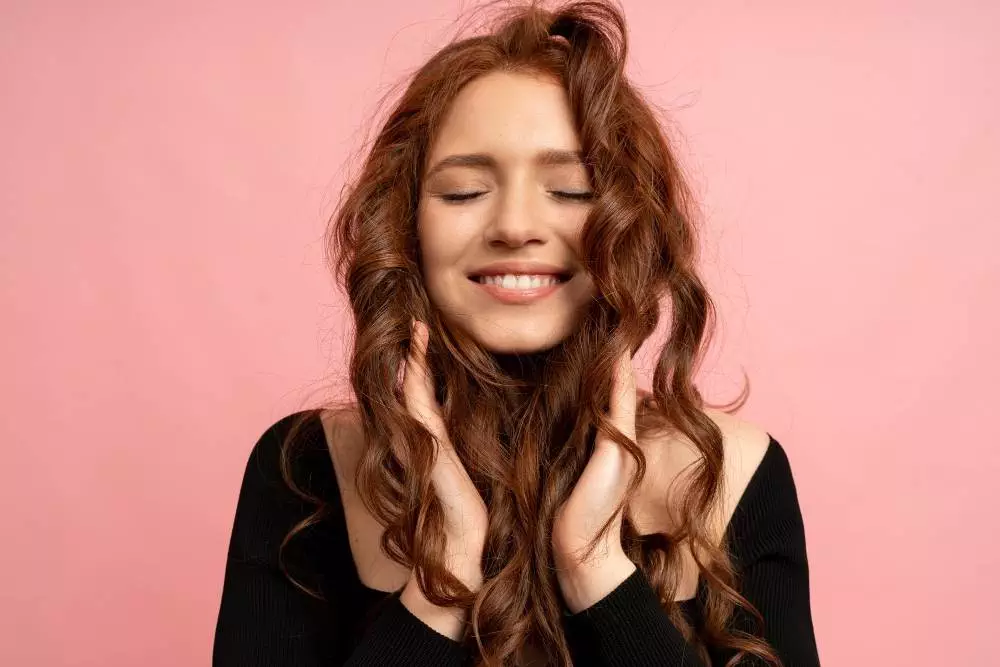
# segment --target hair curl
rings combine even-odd
[[[671,431],[686,437],[700,450],[701,458],[685,477],[680,526],[674,532],[640,536],[626,514],[622,538],[626,553],[647,575],[671,619],[707,664],[713,655],[731,655],[729,666],[750,654],[774,666],[782,662],[763,639],[726,627],[739,606],[763,629],[763,617],[740,593],[727,544],[715,545],[708,530],[711,506],[720,499],[724,441],[692,379],[714,330],[715,310],[696,268],[698,239],[691,194],[653,107],[626,78],[627,32],[622,11],[610,2],[583,1],[548,10],[535,3],[506,8],[483,35],[454,40],[419,68],[379,129],[356,178],[350,179],[328,229],[327,244],[334,274],[346,290],[357,328],[348,371],[365,442],[355,484],[366,508],[385,526],[380,547],[393,561],[426,574],[426,597],[436,604],[470,609],[471,631],[464,640],[478,647],[478,665],[515,665],[529,643],[563,665],[572,664],[561,625],[562,599],[552,566],[550,537],[555,510],[565,501],[588,460],[597,432],[616,433],[605,416],[615,361],[626,347],[634,352],[656,329],[664,296],[670,301],[670,333],[658,355],[650,393],[639,402],[638,440]],[[453,100],[468,82],[494,71],[549,77],[565,87],[596,197],[582,233],[583,264],[594,280],[597,294],[584,311],[578,331],[548,351],[510,357],[489,353],[466,334],[446,327],[423,285],[416,217],[422,172],[431,142]],[[432,437],[405,410],[398,379],[407,354],[413,317],[431,326],[428,362],[456,451],[489,507],[489,530],[483,561],[484,586],[474,595],[444,568],[442,508],[430,488]],[[688,542],[706,588],[703,626],[693,629],[674,602],[684,542]],[[282,471],[289,488],[320,507],[291,531],[282,544],[326,515],[322,501],[299,489],[289,471],[295,427],[282,450]],[[624,503],[632,498],[646,467],[642,452],[630,439],[628,450],[639,462],[640,477],[630,487]],[[728,410],[735,411],[746,400],[746,388]]]

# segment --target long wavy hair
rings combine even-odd
[[[730,666],[750,653],[774,666],[782,663],[762,637],[764,618],[738,591],[738,577],[726,541],[716,546],[708,526],[722,488],[723,438],[692,378],[715,330],[715,310],[697,270],[698,237],[691,195],[655,109],[626,78],[627,32],[622,10],[609,2],[583,1],[545,10],[539,3],[504,7],[482,35],[454,39],[415,72],[371,142],[359,174],[349,179],[328,228],[327,247],[334,274],[348,296],[357,328],[348,370],[365,443],[354,481],[364,505],[385,527],[380,546],[387,557],[417,572],[422,591],[432,603],[470,610],[470,629],[463,640],[476,649],[477,665],[520,664],[524,645],[543,651],[551,664],[572,665],[562,625],[563,603],[554,571],[550,537],[554,515],[571,491],[588,460],[598,431],[617,439],[638,460],[638,475],[629,488],[623,506],[632,501],[647,466],[639,446],[609,425],[607,414],[615,361],[626,347],[633,352],[656,331],[663,301],[669,302],[670,334],[658,353],[650,393],[643,392],[637,414],[637,441],[669,433],[687,438],[700,452],[699,460],[685,472],[679,526],[669,532],[640,536],[626,514],[622,531],[623,548],[652,583],[667,614],[706,664],[714,656],[731,654]],[[468,82],[495,71],[547,77],[565,87],[595,196],[581,238],[583,264],[594,280],[597,296],[584,308],[577,331],[551,349],[529,355],[496,355],[446,322],[425,291],[416,221],[422,173],[430,145],[451,103]],[[489,508],[489,525],[483,560],[484,586],[474,594],[445,568],[442,510],[429,482],[434,450],[432,436],[406,411],[399,382],[415,317],[431,326],[428,361],[454,448]],[[686,542],[706,588],[701,627],[691,627],[675,600]],[[289,487],[318,508],[291,530],[282,545],[326,516],[324,502],[298,487],[290,467],[297,428],[293,428],[282,449],[282,473]],[[755,632],[727,627],[739,607]],[[732,413],[746,401],[747,385],[738,400],[724,408]],[[318,598],[323,596],[303,585],[285,571],[296,585]]]

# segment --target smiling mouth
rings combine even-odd
[[[572,279],[573,273],[550,275],[542,275],[507,276],[499,275],[469,275],[467,279],[482,285],[490,285],[509,290],[524,290],[536,289],[554,284],[563,284]]]
[[[572,280],[573,274],[529,276],[518,276],[515,280],[514,276],[484,276],[471,275],[467,278],[479,289],[493,299],[507,305],[527,305],[542,300],[559,291]]]

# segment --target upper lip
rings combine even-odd
[[[530,261],[503,261],[491,263],[470,271],[469,276],[502,275],[514,274],[521,275],[544,275],[567,276],[573,273],[571,269],[561,266],[542,262]]]

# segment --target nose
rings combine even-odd
[[[492,247],[502,246],[519,247],[533,242],[538,243],[545,243],[543,225],[530,197],[522,189],[512,188],[503,192],[502,196],[498,198],[497,204],[485,231],[486,242]]]

